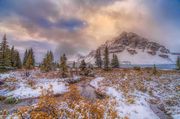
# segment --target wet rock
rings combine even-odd
[[[141,42],[140,41],[138,45],[137,43],[137,47],[140,49],[145,49],[148,43],[146,40],[147,39],[143,39]]]
[[[151,54],[152,55],[156,55],[156,52],[154,51],[148,51],[147,53]]]
[[[131,49],[127,49],[128,52],[132,55],[137,54],[136,50]]]
[[[101,99],[105,99],[103,98],[107,97],[105,92],[101,91],[100,89],[96,89],[95,91],[97,98]]]
[[[160,102],[160,100],[156,99],[151,99],[148,101],[152,104],[159,104]]]
[[[165,100],[166,105],[173,106],[177,105],[178,103],[175,99],[171,98],[172,99]]]
[[[0,81],[0,85],[3,85],[5,83],[2,81]]]
[[[147,46],[147,48],[153,51],[154,52],[158,51],[161,46],[160,45],[160,44],[153,42],[149,42]]]
[[[111,53],[115,53],[124,51],[125,47],[126,46],[121,45],[117,45],[117,46],[110,47],[109,52]]]
[[[161,119],[172,119],[172,117],[167,114],[163,111],[159,109],[160,108],[155,105],[151,104],[150,103],[150,107],[155,114]]]
[[[161,46],[160,51],[162,53],[170,53],[170,51],[163,46]]]
[[[169,56],[167,55],[160,54],[159,56],[163,58],[169,58]]]

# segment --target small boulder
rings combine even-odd
[[[0,85],[3,85],[5,83],[2,81],[0,81]]]

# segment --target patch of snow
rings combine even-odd
[[[10,73],[6,73],[4,74],[0,74],[0,79],[3,79],[8,78],[12,75]]]
[[[74,75],[73,78],[73,80],[77,81],[75,80],[80,80],[81,77],[79,76]]]
[[[180,114],[175,114],[177,115],[172,115],[173,119],[180,119]]]
[[[117,110],[120,117],[128,117],[130,119],[135,119],[133,118],[142,119],[159,119],[159,117],[155,114],[154,113],[151,109],[149,105],[143,96],[136,97],[135,99],[135,103],[133,104],[128,104],[125,102],[125,98],[122,94],[122,93],[111,87],[107,88],[107,91],[106,91],[108,95],[114,98],[117,102]]]
[[[40,96],[41,92],[41,87],[43,87],[43,89],[47,89],[51,86],[49,85],[52,85],[52,89],[55,95],[56,94],[61,94],[66,92],[67,90],[67,88],[64,83],[60,82],[45,82],[43,83],[37,84],[35,89],[33,89],[22,83],[21,83],[19,88],[10,92],[5,95],[7,96],[11,96],[21,99],[36,97]]]
[[[97,78],[96,78],[90,82],[90,85],[94,87],[94,88],[98,88],[99,87],[99,83],[104,79],[103,77],[99,77]]]

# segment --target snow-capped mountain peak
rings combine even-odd
[[[104,52],[104,50],[106,46],[108,47],[110,55],[110,59],[112,58],[112,54],[117,54],[118,57],[121,63],[130,62],[128,63],[135,64],[171,64],[172,62],[171,53],[170,55],[170,50],[168,49],[164,46],[158,43],[150,41],[146,38],[144,38],[140,36],[135,33],[129,32],[123,32],[117,37],[112,40],[109,40],[107,41],[99,47],[96,49],[100,49],[102,55]],[[83,59],[86,61],[86,62],[94,64],[95,60],[95,56],[96,50],[92,51],[86,56],[78,59],[79,61]]]

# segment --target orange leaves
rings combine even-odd
[[[47,90],[42,90],[42,94],[37,105],[28,107],[20,108],[17,114],[19,117],[24,118],[29,117],[32,119],[53,119],[60,118],[79,119],[77,118],[86,119],[98,119],[109,118],[114,119],[118,117],[115,108],[115,104],[114,102],[110,102],[108,99],[100,100],[94,100],[93,102],[85,99],[81,96],[79,91],[77,87],[75,85],[71,85],[69,88],[69,92],[64,95],[62,100],[57,101],[57,100],[53,95],[52,86]]]

